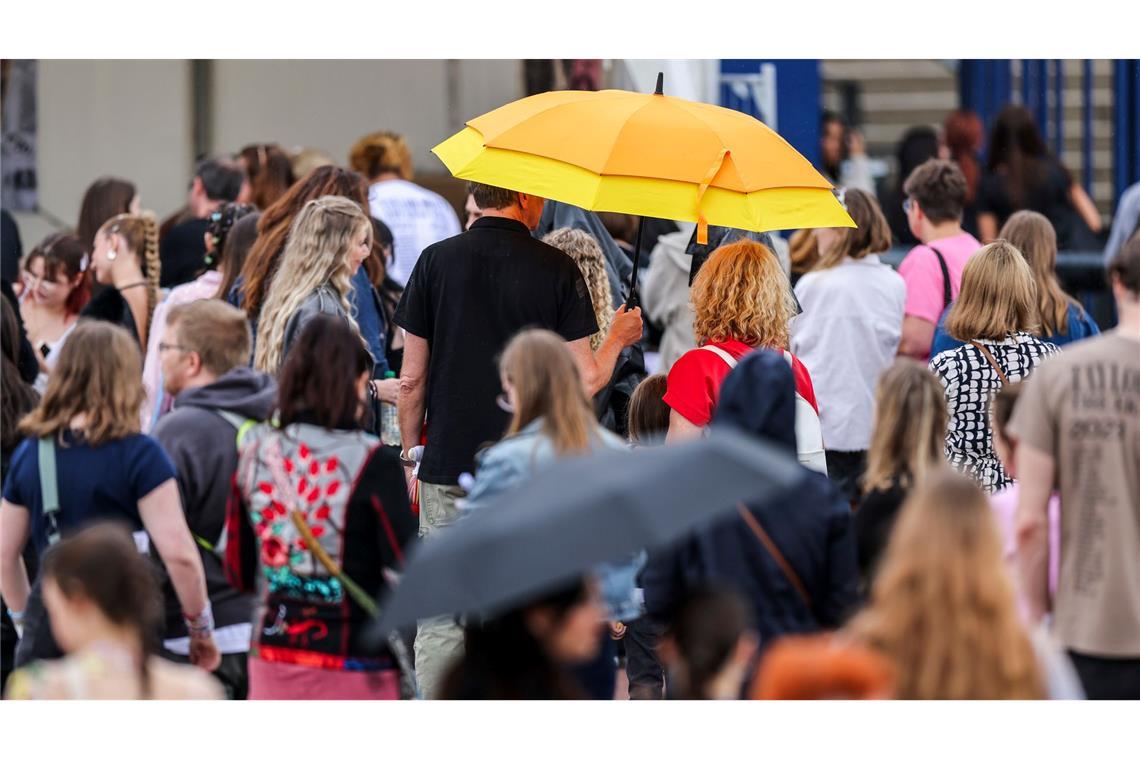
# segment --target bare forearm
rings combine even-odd
[[[617,338],[610,334],[605,339],[600,347],[592,355],[593,364],[583,372],[583,381],[587,394],[591,397],[601,390],[606,387],[612,377],[618,359],[623,347]]]
[[[1018,523],[1017,538],[1017,563],[1020,580],[1031,618],[1035,622],[1040,620],[1048,610],[1048,527],[1046,519],[1035,519]]]
[[[23,611],[26,607],[30,591],[30,585],[25,566],[21,557],[17,554],[14,559],[5,561],[0,568],[0,593],[9,609],[19,611]]]
[[[205,610],[208,600],[203,568],[194,543],[189,543],[190,553],[181,548],[173,557],[163,556],[163,561],[168,573],[184,614],[190,617],[196,617]]]
[[[398,419],[399,423],[402,449],[406,451],[419,444],[425,415],[425,407],[426,385],[418,382],[412,382],[406,383],[402,378],[398,400]]]
[[[1050,500],[1055,466],[1051,457],[1023,442],[1018,448],[1016,460],[1019,477],[1019,496],[1016,514],[1017,566],[1024,596],[1028,603],[1031,620],[1039,621],[1049,609],[1048,592],[1049,537],[1048,506]]]

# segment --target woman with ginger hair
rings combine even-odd
[[[412,182],[413,174],[411,152],[404,137],[389,131],[379,131],[360,138],[349,153],[350,168],[366,177],[369,183],[368,198],[371,214],[389,226],[393,232],[395,249],[400,254],[392,266],[390,274],[401,286],[405,286],[423,250],[436,242],[459,234],[461,230],[456,212],[443,197]]]
[[[785,275],[774,253],[760,242],[742,239],[716,249],[701,269],[693,284],[691,295],[694,311],[694,333],[699,346],[680,356],[668,373],[668,389],[664,400],[671,410],[667,441],[698,437],[708,424],[717,405],[721,384],[740,359],[757,347],[779,350],[792,367],[796,386],[796,414],[797,450],[801,463],[813,470],[826,472],[818,409],[810,375],[806,367],[789,352],[789,320],[796,314],[796,305]]]
[[[1001,699],[1084,698],[1070,662],[1040,633],[1030,634],[1023,625],[1015,599],[1013,581],[1004,563],[1002,540],[985,495],[970,479],[943,468],[920,484],[902,510],[874,585],[869,606],[846,626],[847,633],[887,658],[895,668],[897,699]]]

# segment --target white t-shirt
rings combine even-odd
[[[806,273],[796,285],[795,292],[804,311],[791,322],[791,350],[806,367],[811,375],[819,409],[825,448],[834,451],[860,451],[868,449],[873,423],[875,389],[880,375],[894,359],[900,339],[907,293],[904,279],[872,253],[860,260],[846,259],[834,268]]]
[[[373,184],[369,190],[370,213],[390,228],[393,234],[395,261],[389,270],[389,275],[402,286],[406,285],[412,271],[424,248],[442,240],[459,234],[461,230],[458,218],[450,205],[442,196],[406,180],[392,179]]]

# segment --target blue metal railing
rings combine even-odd
[[[1113,171],[1114,191],[1117,202],[1126,188],[1140,180],[1140,60],[1115,60],[1113,66],[1113,92],[1114,158]]]
[[[1140,180],[1140,60],[1113,60],[1112,172],[1114,208],[1125,189]],[[1047,141],[1058,155],[1064,151],[1064,62],[1060,60],[1025,59],[1020,62],[1020,100],[1034,115]],[[958,64],[960,106],[977,112],[989,130],[999,109],[1014,99],[1011,71],[1013,67],[1010,59],[963,59]],[[1081,140],[1082,182],[1087,192],[1093,194],[1094,133],[1093,116],[1094,67],[1092,61],[1085,59],[1082,63],[1081,106],[1082,135]],[[1050,110],[1050,89],[1053,103]]]

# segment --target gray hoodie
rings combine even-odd
[[[224,532],[227,501],[238,459],[236,442],[238,430],[217,411],[221,410],[260,422],[267,419],[276,398],[276,383],[270,376],[246,367],[239,367],[223,375],[210,385],[185,390],[175,397],[173,411],[161,418],[152,433],[175,464],[187,522],[192,534],[217,547]],[[250,622],[252,610],[252,598],[233,589],[226,579],[220,558],[213,552],[202,550],[202,557],[208,590],[217,627]],[[170,629],[181,624],[167,611],[167,637],[172,638],[185,634]]]

